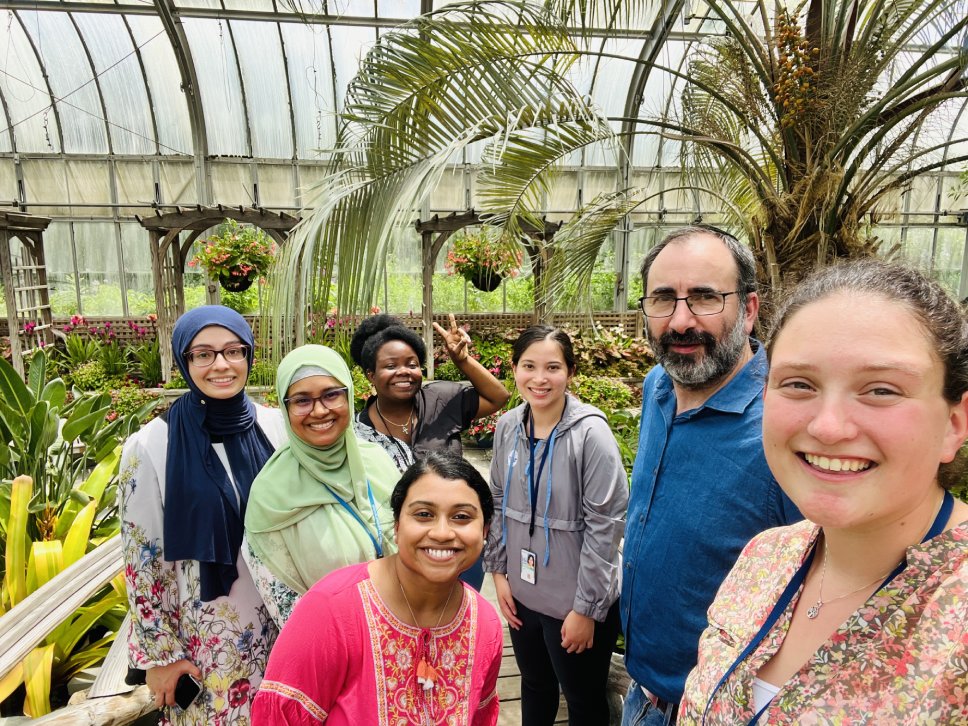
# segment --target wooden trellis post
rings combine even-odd
[[[0,277],[4,290],[8,331],[14,368],[23,376],[26,372],[25,360],[32,351],[54,343],[54,335],[44,252],[43,234],[51,220],[45,217],[5,211],[0,213]]]

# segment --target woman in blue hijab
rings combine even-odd
[[[242,543],[244,518],[251,482],[285,436],[280,412],[253,403],[243,390],[252,364],[254,343],[251,328],[237,312],[223,306],[204,306],[184,314],[175,325],[172,340],[177,365],[190,389],[161,417],[152,421],[127,440],[122,455],[122,533],[126,566],[125,573],[132,619],[129,652],[131,664],[147,671],[147,684],[163,713],[162,724],[248,723],[250,703],[261,680],[276,630],[239,554]],[[201,681],[201,691],[192,704],[183,710],[175,704],[175,690],[180,678],[191,690],[190,677]]]

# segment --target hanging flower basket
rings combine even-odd
[[[234,271],[229,274],[221,274],[217,277],[222,288],[230,292],[243,292],[251,287],[256,280],[258,276],[254,271],[238,274]]]
[[[516,243],[502,242],[498,234],[489,232],[485,228],[477,232],[464,231],[455,236],[454,241],[447,255],[445,267],[449,272],[462,276],[479,290],[486,292],[491,292],[497,289],[506,277],[513,277],[518,274],[522,260],[522,252]]]
[[[479,268],[471,274],[465,275],[466,279],[478,289],[484,292],[491,292],[497,289],[503,280],[503,275],[492,271],[488,268]]]
[[[253,283],[266,274],[273,262],[276,254],[276,245],[268,235],[260,229],[242,226],[234,220],[226,219],[224,223],[218,226],[215,234],[199,243],[201,247],[189,263],[191,267],[199,267],[205,271],[211,279],[217,279],[225,290],[233,292],[241,292],[247,290]]]

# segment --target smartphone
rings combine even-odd
[[[200,681],[188,673],[184,673],[177,681],[174,695],[176,704],[180,709],[184,710],[188,709],[201,693],[202,689],[202,685]]]

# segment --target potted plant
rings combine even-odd
[[[275,258],[277,246],[263,230],[257,228],[241,226],[236,220],[226,219],[224,223],[218,226],[214,235],[201,242],[202,247],[188,264],[193,267],[198,266],[205,270],[211,279],[217,279],[224,289],[233,292],[241,292],[248,289],[256,279],[265,275]]]
[[[467,436],[478,448],[487,449],[492,448],[493,444],[493,437],[497,421],[504,412],[503,410],[474,421],[471,426],[467,429]]]
[[[462,232],[457,235],[446,258],[445,267],[448,272],[462,276],[480,290],[490,292],[496,289],[505,277],[513,277],[518,274],[522,261],[522,253],[516,244],[502,243],[486,232],[482,230],[478,232]]]

